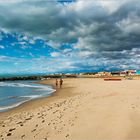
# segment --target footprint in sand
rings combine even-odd
[[[42,120],[42,123],[46,122],[44,121],[46,120]]]
[[[21,124],[23,122],[19,122],[16,124]]]
[[[68,134],[64,137],[69,137],[69,134]]]
[[[25,136],[26,135],[22,135],[21,138],[24,138]]]
[[[11,132],[17,128],[11,128],[10,130],[9,128],[9,132]]]
[[[30,120],[32,118],[27,118],[24,120]]]
[[[20,124],[20,126],[23,126],[23,124]]]
[[[8,133],[7,136],[11,136],[12,134],[13,133]]]
[[[36,129],[34,129],[30,132],[32,132],[36,131]]]
[[[71,124],[71,126],[74,126],[74,124]]]
[[[51,123],[48,123],[49,126]]]

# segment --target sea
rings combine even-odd
[[[40,98],[51,96],[52,94],[55,90],[51,86],[47,85],[36,84],[37,81],[30,81],[26,80],[28,81],[8,81],[0,82],[0,112],[4,112],[12,109],[28,101]]]
[[[136,74],[140,75],[140,71],[139,69],[136,73]]]

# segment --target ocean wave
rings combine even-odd
[[[4,87],[2,86],[11,87],[35,87],[37,86],[33,86],[29,84],[18,83],[4,82],[0,82],[0,86]]]
[[[42,94],[38,95],[32,95],[18,96],[9,96],[2,98],[0,98],[1,103],[3,101],[14,99],[24,99],[22,100],[27,99],[32,99],[40,97],[41,97],[45,94],[40,95]]]
[[[23,87],[36,88],[41,90],[45,90],[52,91],[55,90],[51,88],[51,87],[38,84],[39,85],[34,85],[29,83],[29,84],[18,83],[4,82],[0,82],[0,86],[3,87],[19,87],[23,88],[21,87],[25,88]]]
[[[19,96],[22,98],[28,98],[33,99],[38,98],[43,96],[43,94],[39,94],[41,95],[31,95]]]
[[[18,96],[7,96],[9,97],[0,98],[0,101],[4,101],[5,100],[18,98]]]
[[[1,105],[0,108],[0,112],[6,111],[16,107],[26,102],[34,99],[41,98],[49,96],[54,92],[57,91],[51,87],[52,86],[38,84],[30,83],[32,82],[26,83],[27,82],[23,83],[25,81],[20,82],[20,81],[18,82],[0,82],[0,87],[9,87],[24,88],[35,88],[35,91],[34,91],[31,89],[31,94],[29,93],[27,93],[20,95],[21,94],[17,95],[12,95],[4,97],[4,96],[0,98]],[[7,101],[7,103],[13,102],[15,102],[9,105],[8,103],[6,107],[5,105],[4,107],[4,105]],[[41,92],[40,90],[45,90]],[[20,93],[20,90],[19,91]]]
[[[32,99],[27,99],[29,100],[25,100],[21,102],[20,102],[7,106],[0,106],[0,112],[8,111],[9,110],[13,108],[17,107],[22,104]]]
[[[23,98],[23,100],[17,103],[11,105],[5,106],[0,106],[0,112],[2,112],[7,111],[11,109],[19,106],[24,103],[32,100],[35,99],[47,96],[49,96],[49,94],[42,94],[38,95],[32,95],[18,96],[9,96],[8,98],[4,98],[2,99],[1,97],[0,101],[9,99],[18,98]]]

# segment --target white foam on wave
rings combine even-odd
[[[30,99],[27,100],[13,104],[8,106],[4,106],[0,107],[0,112],[3,112],[11,109],[17,107],[22,104],[26,102],[32,100]]]
[[[27,98],[31,98],[32,99],[37,98],[43,96],[41,95],[24,95],[26,96],[21,96],[19,97]]]
[[[26,100],[20,102],[7,106],[0,106],[0,112],[6,111],[19,106],[20,105],[28,101],[39,98],[46,96],[46,94],[42,94],[38,95],[34,95],[20,96],[16,98],[26,98]],[[50,95],[48,94],[47,94],[48,96]],[[11,98],[13,97],[8,97]]]
[[[44,94],[36,95],[29,95],[25,96],[27,95],[23,96],[19,96],[19,98],[26,98],[26,100],[20,102],[7,106],[0,106],[0,112],[3,112],[11,109],[19,106],[24,103],[32,100],[35,99],[47,96],[48,96],[52,93],[48,94]]]
[[[6,96],[8,97],[0,98],[0,101],[4,101],[4,100],[17,98],[19,96]]]
[[[0,86],[2,87],[6,86],[7,87],[23,87],[36,88],[39,90],[45,90],[49,91],[53,91],[55,90],[51,88],[51,87],[38,84],[39,85],[34,85],[29,83],[29,84],[18,83],[14,83],[13,81],[13,83],[9,82],[0,82]]]
[[[37,95],[30,95],[20,96],[21,98],[25,98],[34,99],[39,98],[50,95],[52,93],[47,94],[49,93],[45,94],[41,94]]]
[[[22,104],[33,99],[41,98],[44,97],[48,96],[52,93],[56,91],[56,90],[51,87],[52,86],[42,85],[40,84],[36,85],[32,83],[26,84],[22,83],[6,82],[0,82],[0,86],[2,87],[6,86],[9,87],[23,87],[36,88],[38,90],[43,90],[47,91],[44,93],[43,91],[43,94],[34,95],[30,95],[16,96],[10,96],[2,99],[2,100],[6,100],[6,98],[8,99],[17,98],[23,98],[24,100],[14,104],[7,106],[0,106],[0,112],[6,111],[11,109],[17,107]]]

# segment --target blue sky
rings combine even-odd
[[[40,0],[0,0],[0,70],[0,74],[26,74],[45,73],[72,72],[80,72],[109,71],[131,69],[140,69],[140,4],[140,0],[117,0],[119,1],[111,0],[87,0],[86,2],[83,0],[71,0],[67,1],[49,0],[44,1]]]

